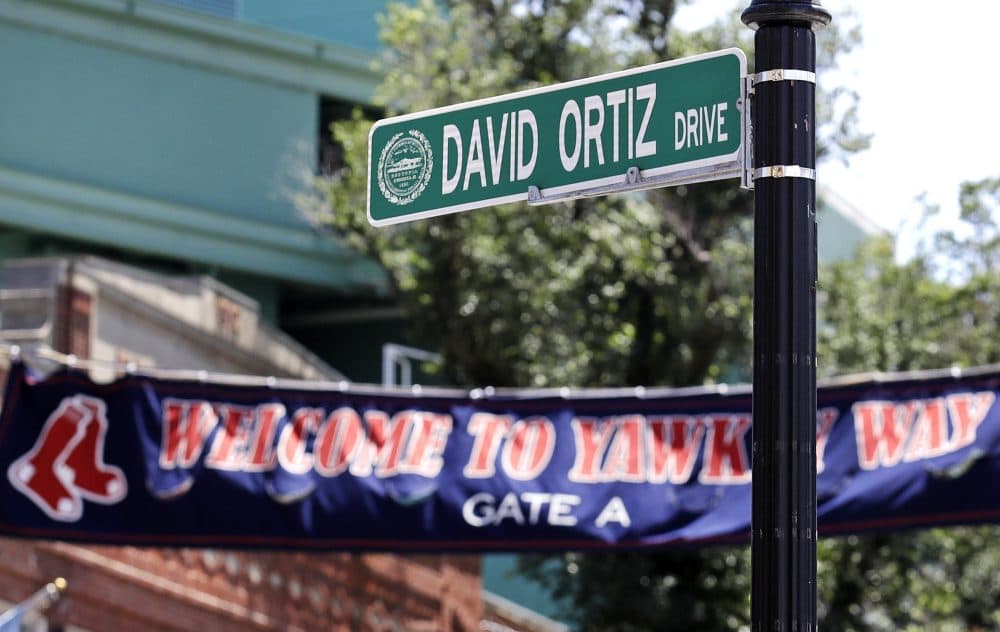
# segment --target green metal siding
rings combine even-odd
[[[171,5],[186,10],[199,12],[218,17],[233,19],[237,13],[237,0],[151,0],[161,4]]]
[[[0,25],[0,83],[4,91],[4,115],[0,119],[0,162],[22,170],[185,205],[210,208],[258,220],[285,225],[303,225],[284,192],[291,185],[287,174],[295,167],[310,169],[315,158],[316,96],[309,94],[40,32]]]
[[[259,278],[348,291],[385,289],[385,271],[316,229],[298,214],[290,196],[302,192],[302,177],[315,169],[319,94],[367,95],[374,80],[362,57],[329,43],[317,50],[315,41],[137,0],[38,0],[30,3],[0,3],[0,225],[38,235],[247,274]]]
[[[384,10],[387,0],[367,0],[363,2],[355,0],[285,0],[278,2],[271,0],[241,0],[240,17],[243,21],[267,26],[289,32],[346,45],[374,52],[380,49],[376,16]]]

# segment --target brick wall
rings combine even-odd
[[[209,549],[165,549],[105,546],[80,546],[56,542],[37,542],[0,538],[0,597],[12,603],[24,598],[58,575],[67,579],[68,591],[48,615],[51,623],[70,624],[96,631],[189,630],[316,630],[453,631],[478,629],[482,611],[478,556],[402,556],[382,554],[244,552]]]
[[[483,613],[479,556],[468,556],[228,551],[208,549],[162,549],[125,546],[81,546],[58,542],[0,539],[0,599],[11,603],[21,601],[56,577],[65,577],[69,588],[57,604],[46,613],[51,623],[76,626],[96,632],[141,632],[147,630],[213,632],[265,630],[288,630],[453,632],[478,629]],[[100,303],[85,292],[65,286],[59,289],[55,327],[55,347],[84,358],[90,355],[93,317],[99,317]]]

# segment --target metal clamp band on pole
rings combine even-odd
[[[759,83],[781,81],[801,81],[816,84],[816,76],[814,72],[796,69],[772,69],[756,73],[752,76],[754,85]]]
[[[753,169],[753,175],[754,179],[763,178],[802,178],[812,180],[816,180],[816,173],[815,169],[793,165],[775,165]]]

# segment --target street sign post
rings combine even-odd
[[[381,226],[518,201],[537,203],[622,191],[736,177],[742,175],[743,123],[742,79],[746,74],[746,58],[740,49],[724,50],[537,89],[381,120],[372,127],[369,140],[368,181],[368,221]]]
[[[747,77],[744,53],[732,49],[563,84],[384,120],[374,125],[369,140],[368,218],[373,225],[382,226],[515,201],[541,202],[740,176],[743,187],[754,189],[754,305],[752,549],[751,627],[755,630],[816,630],[816,388],[815,33],[831,21],[820,0],[753,0],[741,18],[755,30],[755,75]]]
[[[756,30],[752,106],[754,198],[754,275],[752,447],[751,630],[817,632],[816,361],[816,323],[817,233],[815,195],[816,124],[815,107],[816,33],[832,19],[818,0],[753,0],[741,19]]]

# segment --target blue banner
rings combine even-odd
[[[11,369],[0,426],[0,527],[4,535],[122,544],[371,550],[519,551],[748,541],[750,517],[751,396],[748,388],[510,393],[384,390],[373,387],[235,385],[131,375],[107,384],[95,384],[83,373],[66,369],[41,380],[18,362]],[[819,389],[817,419],[817,485],[821,534],[998,521],[1000,517],[1000,367],[955,374],[941,373],[826,384]]]

